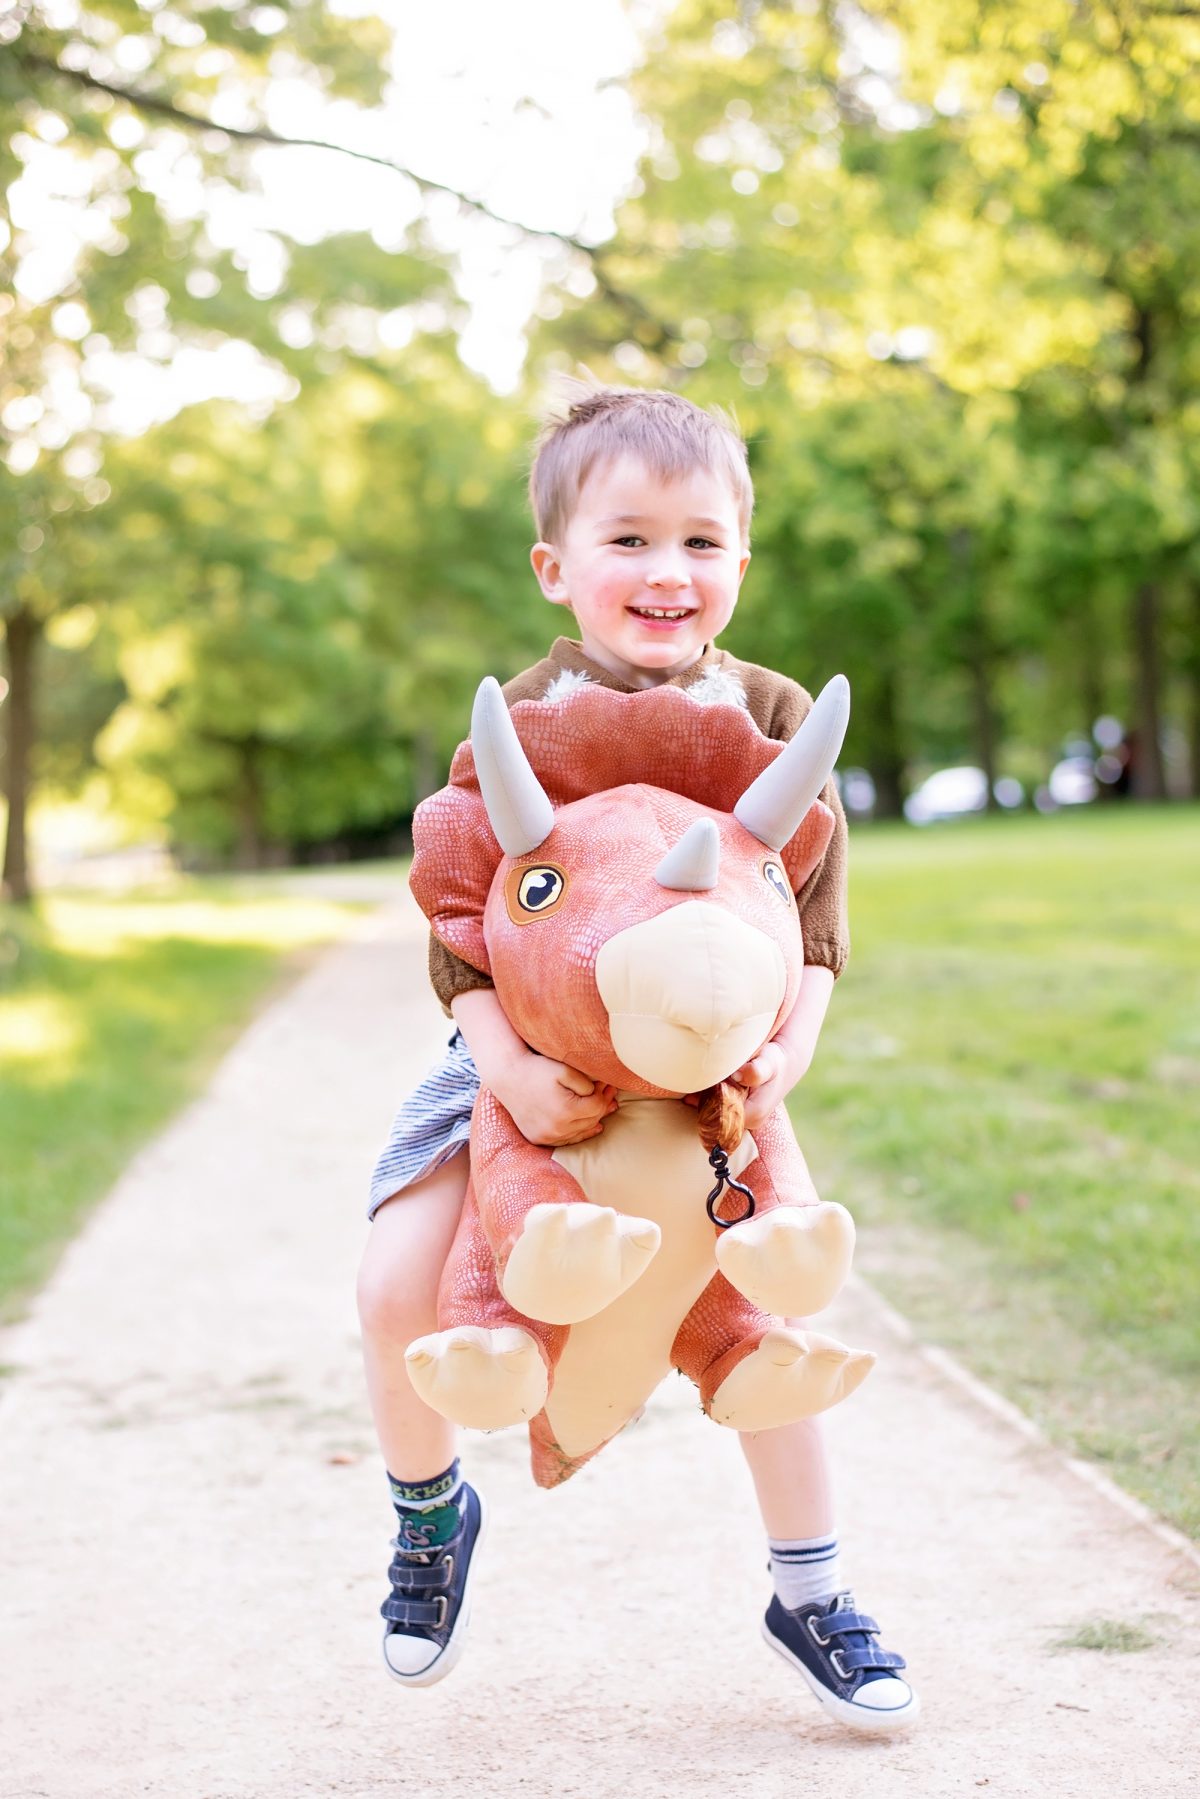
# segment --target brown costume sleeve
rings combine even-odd
[[[428,969],[431,985],[447,1016],[452,1016],[451,1003],[459,995],[473,990],[494,988],[491,977],[457,956],[431,932],[429,942]]]

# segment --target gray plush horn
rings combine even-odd
[[[518,857],[538,847],[553,829],[554,811],[550,801],[533,772],[520,743],[498,682],[488,675],[479,686],[472,711],[471,740],[478,781],[491,826],[504,853]]]
[[[670,890],[685,892],[711,891],[717,887],[720,861],[720,834],[716,824],[711,818],[702,818],[694,821],[685,833],[666,855],[655,870],[654,878],[659,885]]]
[[[767,767],[744,792],[734,808],[734,816],[756,839],[775,851],[783,850],[828,780],[838,756],[848,724],[850,691],[846,676],[838,674],[823,689],[797,732],[774,762]]]

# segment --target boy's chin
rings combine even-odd
[[[694,660],[704,649],[706,640],[698,630],[674,636],[645,631],[635,633],[631,641],[629,652],[630,658],[645,662],[648,666],[659,666]]]

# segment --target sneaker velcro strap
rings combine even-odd
[[[410,1600],[394,1597],[382,1603],[381,1616],[388,1622],[409,1626],[440,1627],[445,1621],[445,1605],[436,1601]]]
[[[818,1621],[826,1634],[837,1636],[851,1632],[865,1632],[877,1635],[880,1627],[874,1619],[866,1615],[848,1611],[827,1615]]]
[[[450,1582],[451,1570],[448,1560],[443,1558],[433,1565],[419,1564],[398,1558],[390,1564],[388,1572],[392,1584],[407,1590],[426,1590],[446,1587]]]
[[[906,1665],[906,1661],[901,1655],[881,1650],[872,1645],[861,1649],[853,1648],[838,1651],[838,1661],[848,1673],[871,1669],[903,1669]]]

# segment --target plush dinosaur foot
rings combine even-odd
[[[421,1337],[408,1346],[405,1358],[412,1387],[428,1406],[461,1426],[489,1431],[532,1418],[544,1407],[548,1388],[546,1365],[534,1336],[517,1326],[497,1328],[461,1327]]]
[[[714,1421],[744,1432],[770,1429],[820,1413],[849,1396],[863,1381],[877,1358],[869,1352],[854,1351],[828,1337],[789,1328],[769,1329],[753,1351],[742,1359],[718,1387],[708,1409]]]
[[[536,1204],[526,1215],[523,1230],[510,1253],[499,1284],[507,1302],[525,1316],[554,1324],[572,1324],[591,1317],[609,1305],[637,1280],[657,1251],[662,1237],[658,1226],[651,1221],[618,1213],[615,1209],[578,1201]]]
[[[730,1284],[763,1311],[784,1317],[808,1317],[825,1309],[841,1289],[850,1269],[856,1232],[851,1216],[842,1205],[824,1202],[807,1207],[782,1205],[721,1232],[714,1249],[718,1266]]]

